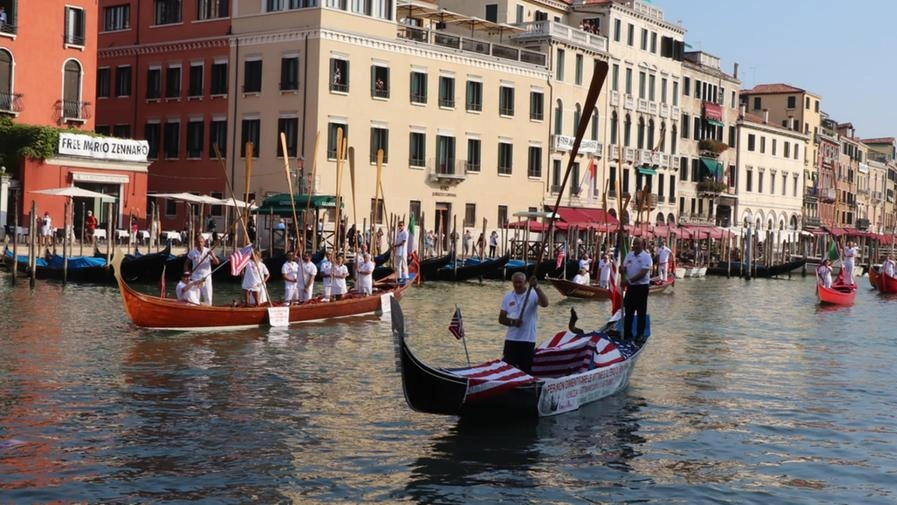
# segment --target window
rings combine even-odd
[[[773,138],[772,140],[771,149],[771,155],[775,156],[777,153],[777,139]]]
[[[198,120],[190,120],[187,125],[187,159],[197,159],[202,157],[204,137],[204,121],[200,119]]]
[[[161,96],[161,68],[149,68],[147,75],[147,84],[146,99],[159,99]]]
[[[632,46],[634,46],[634,38],[635,28],[633,24],[629,23],[628,25],[627,23],[627,45]]]
[[[472,203],[466,203],[465,206],[465,210],[463,226],[466,227],[476,227],[476,204]]]
[[[217,158],[216,147],[221,154],[223,155],[227,148],[227,120],[215,118],[210,122],[209,141],[209,158]]]
[[[123,5],[112,6],[104,8],[104,20],[103,27],[104,31],[112,31],[125,30],[129,28],[130,9],[130,5],[125,4]]]
[[[372,198],[371,201],[371,211],[372,221],[377,224],[383,224],[385,215],[385,206],[384,201],[381,197],[376,199]]]
[[[646,79],[646,72],[639,72],[639,79],[638,83],[639,89],[638,97],[641,99],[646,99],[646,88],[647,84]]]
[[[558,100],[554,111],[554,135],[561,135],[562,133],[563,111],[562,104],[560,100]]]
[[[514,116],[514,88],[506,86],[500,86],[499,95],[499,114],[503,116]]]
[[[480,172],[481,162],[481,143],[480,139],[469,138],[467,141],[467,153],[466,172]]]
[[[618,119],[617,112],[613,111],[611,115],[610,130],[610,145],[615,146],[618,142]]]
[[[679,100],[678,102],[679,94],[679,82],[677,81],[673,81],[672,86],[672,105],[674,106],[678,106]]]
[[[684,77],[683,80],[683,95],[685,96],[689,96],[691,92],[690,93],[691,85],[691,79],[688,77]]]
[[[498,4],[489,4],[485,6],[485,16],[486,20],[494,23],[498,22]]]
[[[674,175],[670,175],[669,188],[669,202],[674,202],[675,200],[676,178]]]
[[[330,65],[331,78],[330,83],[330,91],[336,92],[349,93],[349,63],[347,60],[335,58],[330,58]]]
[[[72,7],[65,7],[65,26],[64,43],[77,46],[84,46],[86,30],[85,27],[85,14],[83,9]]]
[[[177,159],[179,155],[180,127],[180,122],[174,121],[169,121],[164,126],[164,141],[165,159]]]
[[[144,135],[145,139],[148,143],[148,153],[147,155],[148,159],[158,159],[160,136],[160,132],[161,128],[159,123],[146,123],[144,129]]]
[[[124,138],[126,139],[131,137],[131,129],[129,124],[118,124],[113,127],[113,136],[119,138]]]
[[[390,89],[389,68],[387,67],[373,65],[371,68],[372,81],[371,83],[372,97],[381,98],[389,98],[390,94]]]
[[[614,22],[614,41],[616,42],[620,42],[621,40],[621,20],[619,19],[615,19]]]
[[[337,159],[337,152],[338,132],[341,128],[343,132],[343,140],[348,136],[348,125],[341,123],[328,123],[327,155],[328,159]]]
[[[761,167],[761,170],[758,175],[758,179],[757,190],[758,194],[763,192],[764,180],[764,173]]]
[[[760,110],[762,107],[762,102],[761,97],[757,96],[759,97],[754,97],[753,104],[753,109],[756,110]]]
[[[562,180],[561,164],[561,160],[555,159],[552,160],[551,183],[551,193],[559,193]]]
[[[95,133],[108,136],[108,134],[109,136],[111,131],[109,126],[107,125],[96,125],[95,128]]]
[[[729,144],[728,142],[729,147],[735,147],[736,145],[736,131],[734,126],[730,126],[729,129]]]
[[[280,91],[299,90],[299,60],[298,56],[288,56],[281,59],[280,86]]]
[[[766,138],[763,136],[761,136],[760,139],[760,153],[765,153],[766,147]]]
[[[504,227],[508,222],[508,207],[505,205],[498,205],[497,220],[498,225]]]
[[[513,145],[505,142],[500,142],[498,145],[498,174],[508,175],[512,175],[513,151]]]
[[[773,173],[770,178],[770,192],[771,194],[775,194],[776,190],[775,186],[776,180],[775,174]]]
[[[640,32],[640,49],[646,51],[647,51],[648,47],[648,30],[644,28],[642,28]]]
[[[179,98],[181,94],[181,66],[171,66],[167,68],[166,77],[166,89],[165,94],[166,98]]]
[[[625,73],[625,92],[628,96],[632,94],[632,90],[633,70],[630,68],[626,68]]]
[[[784,197],[786,194],[787,178],[787,174],[782,173],[782,191],[781,193]]]
[[[656,85],[656,76],[652,74],[648,78],[648,100],[653,103],[656,99],[655,91]]]
[[[756,148],[756,136],[753,134],[749,134],[748,137],[748,151],[754,151]]]
[[[591,137],[590,135],[591,140],[597,141],[599,133],[599,113],[597,107],[593,113],[591,119]]]
[[[619,64],[612,64],[612,91],[619,91]]]
[[[792,109],[796,108],[796,97],[794,96],[788,96],[787,99],[787,107],[788,109]]]
[[[196,64],[191,64],[189,73],[188,96],[193,97],[199,97],[203,95],[203,87],[204,67],[203,63],[194,63]]]
[[[262,59],[244,60],[244,76],[243,93],[260,93],[262,86]]]
[[[682,128],[682,139],[688,139],[690,134],[690,130],[689,115],[684,113],[683,113],[681,117],[681,121],[680,121]]]
[[[240,149],[241,157],[246,157],[246,146],[250,141],[253,145],[253,150],[252,157],[257,158],[261,149],[260,142],[260,119],[242,119],[241,144]]]
[[[542,164],[542,148],[537,146],[529,146],[528,153],[528,177],[535,178],[541,178]]]
[[[440,174],[455,174],[455,137],[437,135],[436,140],[436,172]]]
[[[165,199],[165,215],[171,217],[176,216],[177,210],[177,201],[173,199]]]
[[[283,133],[286,141],[287,157],[296,157],[298,152],[298,117],[280,117],[278,120],[278,133],[276,141],[277,147],[277,157],[284,157],[283,148],[283,142],[281,142],[280,134]]]
[[[530,96],[530,119],[539,121],[543,120],[544,114],[544,94],[540,91],[531,91]]]
[[[454,94],[455,96],[455,81],[453,77],[445,76],[440,76],[439,81],[439,106],[441,107],[454,108],[455,104]]]
[[[794,146],[794,155],[793,159],[798,159],[799,157],[799,144],[795,143]]]
[[[426,164],[426,134],[419,132],[411,132],[409,140],[409,166],[416,167],[424,167]]]
[[[651,32],[650,39],[650,52],[656,54],[657,52],[657,39],[658,35],[657,32]]]
[[[203,20],[223,18],[228,17],[228,6],[229,0],[197,0],[197,20]]]
[[[216,61],[211,65],[210,88],[210,95],[225,95],[228,91],[228,66],[227,62],[220,62]]]
[[[560,81],[564,81],[564,73],[565,51],[562,49],[557,49],[556,54],[556,60],[555,64],[556,76],[555,75],[556,80]]]
[[[576,85],[582,85],[583,79],[583,57],[580,53],[575,56],[575,68],[574,81]]]
[[[385,128],[372,127],[370,133],[371,137],[370,142],[370,163],[376,163],[378,150],[383,149],[383,156],[382,163],[388,163],[388,142],[389,130]]]
[[[753,171],[750,167],[746,171],[746,190],[747,192],[751,192],[753,187]]]
[[[466,100],[466,111],[482,111],[482,101],[483,87],[481,82],[475,81],[467,81]]]
[[[131,96],[132,87],[132,71],[130,66],[119,66],[116,70],[116,96],[121,97]]]
[[[97,69],[96,92],[96,98],[107,98],[110,96],[111,80],[111,69],[107,67]]]
[[[180,23],[182,19],[182,0],[155,0],[155,15],[154,19],[156,25],[163,25],[167,24]]]
[[[420,223],[422,214],[421,210],[422,204],[421,206],[421,201],[417,200],[409,200],[409,220],[413,216],[416,223]]]
[[[411,103],[420,104],[427,104],[427,74],[422,72],[412,71],[410,77],[410,99]]]

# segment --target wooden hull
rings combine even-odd
[[[834,284],[829,288],[825,288],[822,283],[817,282],[817,296],[821,304],[840,305],[846,306],[853,305],[855,300],[857,290],[856,285],[849,286],[842,284]]]
[[[792,261],[769,266],[755,265],[750,268],[750,277],[761,278],[768,278],[786,275],[795,270],[804,266],[806,260],[800,259]],[[748,276],[748,272],[742,269],[742,263],[735,261],[730,263],[725,261],[720,261],[716,265],[707,268],[706,275],[725,276]],[[747,264],[743,267],[747,268]]]
[[[254,327],[268,324],[268,307],[242,307],[208,306],[189,304],[172,299],[157,297],[137,292],[127,285],[120,276],[116,276],[125,310],[136,326],[155,329],[178,330],[199,330],[230,329]],[[410,283],[392,288],[366,297],[355,297],[329,302],[314,302],[290,306],[289,318],[290,324],[306,321],[312,321],[368,314],[372,314],[381,309],[381,295],[399,298]]]
[[[575,283],[569,280],[552,278],[546,278],[563,296],[575,298],[605,300],[611,299],[611,290],[592,285],[583,285]],[[674,284],[674,279],[669,279],[666,283],[656,284],[651,284],[649,291],[650,294],[659,294],[671,288]]]
[[[886,275],[874,268],[871,268],[868,273],[870,282],[874,288],[879,290],[882,293],[897,293],[897,278]]]
[[[577,409],[581,406],[610,396],[626,388],[635,365],[644,346],[629,359],[612,365],[558,378],[546,378],[475,401],[466,401],[467,381],[444,370],[428,366],[416,357],[407,344],[402,310],[397,300],[391,300],[392,328],[396,346],[397,360],[401,368],[403,390],[406,401],[413,410],[424,413],[495,419],[515,420],[560,414]],[[580,394],[574,402],[566,401],[561,397],[574,390]]]

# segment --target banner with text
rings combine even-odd
[[[146,162],[149,149],[148,141],[105,137],[94,137],[82,134],[60,133],[58,149],[59,154],[83,157],[102,160],[141,162]]]

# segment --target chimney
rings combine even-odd
[[[733,75],[734,79],[738,79],[739,64],[736,61],[734,64]]]
[[[768,124],[769,118],[769,110],[767,109],[763,109],[763,112],[764,124]]]

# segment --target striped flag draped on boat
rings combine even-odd
[[[626,346],[608,337],[605,333],[595,332],[580,335],[569,331],[561,331],[552,338],[541,343],[535,351],[533,363],[533,374],[537,376],[556,377],[583,372],[592,368],[609,366],[629,358],[637,349],[633,346]]]
[[[460,307],[456,307],[455,311],[448,329],[451,334],[455,336],[456,339],[463,339],[465,335],[464,331],[462,318],[461,314]]]
[[[238,276],[245,267],[252,259],[252,243],[231,254],[229,258],[231,265],[231,276]]]
[[[501,360],[494,360],[476,366],[458,369],[449,369],[448,372],[460,377],[467,379],[467,389],[464,402],[483,398],[534,382],[536,379],[515,367]]]

